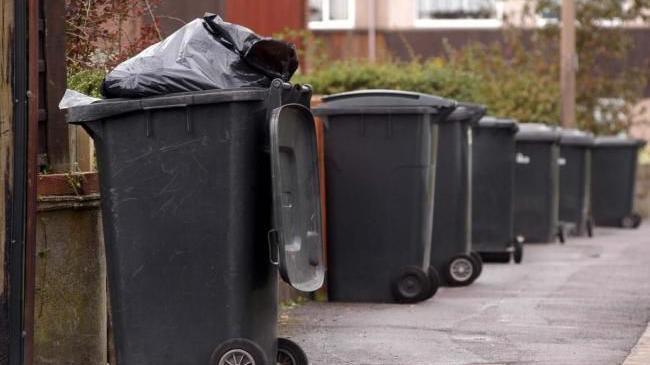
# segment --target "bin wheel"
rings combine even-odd
[[[300,346],[294,342],[288,339],[284,338],[278,338],[278,350],[277,357],[276,361],[277,365],[308,365],[308,360],[307,356]]]
[[[210,364],[215,365],[262,365],[267,364],[267,359],[263,350],[255,343],[247,339],[238,338],[229,340],[221,344],[212,354]]]
[[[523,244],[522,240],[516,239],[513,244],[513,248],[514,248],[512,256],[513,256],[513,261],[517,264],[521,264],[523,257]]]
[[[475,261],[477,264],[477,270],[476,277],[478,278],[482,274],[483,266],[483,260],[481,256],[478,252],[474,251],[471,251],[470,253],[470,257],[472,257]]]
[[[557,235],[558,239],[561,244],[565,244],[566,239],[564,227],[560,226],[559,225]]]
[[[469,256],[474,260],[476,271],[474,275],[474,277],[471,281],[472,283],[477,279],[479,278],[482,273],[483,269],[483,261],[481,257],[478,253],[474,251],[470,251],[470,252]]]
[[[588,218],[586,224],[586,226],[587,234],[589,238],[593,237],[593,235],[594,223],[593,218]]]
[[[412,266],[404,268],[393,284],[393,294],[396,300],[401,303],[414,303],[422,300],[431,292],[429,276],[420,268]]]
[[[641,215],[637,213],[634,213],[633,215],[634,219],[634,223],[633,228],[637,228],[641,225],[642,219]]]
[[[509,263],[511,258],[511,256],[510,252],[481,252],[480,254],[482,259],[484,263]]]
[[[426,300],[432,298],[436,293],[440,286],[440,277],[438,271],[435,267],[431,266],[430,266],[427,273],[428,274],[429,282],[429,290],[428,292],[422,300]]]
[[[630,229],[634,228],[638,228],[640,225],[642,220],[640,215],[636,213],[633,213],[622,218],[621,221],[621,227],[624,228]]]
[[[470,255],[465,254],[461,254],[453,257],[449,262],[446,268],[445,273],[448,282],[450,286],[466,286],[471,284],[476,277],[475,274],[477,271],[477,265]]]

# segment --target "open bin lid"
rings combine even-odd
[[[362,90],[335,94],[323,97],[321,106],[314,109],[315,115],[323,115],[340,114],[341,112],[352,113],[367,113],[380,112],[391,113],[408,112],[440,114],[445,115],[453,111],[456,106],[456,101],[422,93],[392,90],[375,89],[377,90]]]
[[[558,142],[560,135],[556,129],[541,123],[523,123],[519,125],[519,129],[515,137],[517,141],[542,142]]]
[[[302,105],[288,104],[273,110],[270,123],[270,146],[273,194],[273,234],[278,254],[277,260],[279,264],[281,276],[289,284],[300,291],[315,291],[323,285],[325,268],[324,270],[318,160],[317,143],[314,119],[310,111]]]
[[[485,116],[480,119],[478,123],[478,127],[483,128],[501,128],[510,130],[513,132],[517,132],[519,129],[517,121],[514,119],[504,118],[500,118],[492,116]]]
[[[621,147],[630,146],[634,147],[635,146],[640,148],[646,145],[646,141],[639,139],[632,138],[628,136],[622,135],[614,135],[610,136],[602,136],[595,138],[594,143],[595,147],[608,147],[612,146],[614,147],[618,146]]]
[[[468,123],[472,125],[477,125],[479,121],[486,114],[487,110],[485,106],[479,104],[460,102],[457,107],[450,115],[446,120],[450,122],[455,122]]]
[[[585,146],[591,146],[594,142],[594,138],[592,133],[587,132],[576,129],[560,129],[560,145]]]

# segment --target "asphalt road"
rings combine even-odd
[[[472,286],[464,288],[443,288],[429,301],[415,305],[322,303],[310,302],[282,313],[279,332],[299,343],[306,351],[312,365],[366,364],[397,365],[465,364],[503,364],[604,365],[621,364],[646,328],[650,314],[650,224],[633,231],[598,229],[594,239],[571,239],[564,245],[526,245],[523,264],[491,264],[486,266],[482,275]]]

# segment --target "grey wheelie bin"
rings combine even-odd
[[[328,288],[329,299],[333,301],[376,302],[417,302],[432,296],[438,288],[437,275],[430,266],[431,237],[438,127],[455,108],[456,102],[424,94],[386,90],[370,90],[338,94],[325,97],[321,106],[314,111],[325,123],[325,147],[327,204]]]
[[[553,242],[559,236],[561,242],[565,242],[561,233],[558,216],[559,196],[559,170],[558,166],[559,150],[559,132],[555,129],[542,124],[532,123],[528,123],[519,125],[519,130],[516,135],[515,174],[514,235],[520,235],[528,243],[544,243]]]
[[[276,79],[270,88],[248,88],[185,93],[140,99],[115,99],[70,109],[69,122],[83,125],[96,144],[101,187],[103,222],[117,358],[119,364],[189,364],[193,365],[262,364],[306,364],[306,357],[300,348],[289,340],[276,338],[278,273],[297,290],[310,291],[318,289],[324,280],[316,142],[313,118],[308,108],[311,91],[308,87],[291,86]]]
[[[473,131],[472,165],[472,248],[479,253],[483,261],[507,263],[513,257],[515,263],[521,263],[523,256],[523,241],[515,237],[513,226],[514,198],[515,150],[515,135],[519,129],[515,120],[502,118],[483,117]]]
[[[579,236],[587,235],[592,237],[592,224],[590,214],[591,160],[591,151],[594,141],[593,134],[573,129],[560,129],[560,140],[559,177],[560,192],[559,209],[559,219],[566,232],[572,235]]]
[[[646,142],[641,140],[620,136],[604,136],[596,138],[592,152],[592,173],[591,177],[592,185],[591,197],[593,216],[596,225],[627,228],[637,228],[641,222],[641,216],[633,210],[637,164],[639,150],[645,146]]]
[[[486,110],[484,106],[466,103],[459,103],[457,109],[439,127],[437,170],[435,186],[433,225],[431,252],[431,264],[440,275],[441,283],[448,286],[467,286],[476,280],[482,271],[482,262],[478,254],[472,254],[471,231],[471,219],[472,191],[471,187],[472,173],[472,128],[485,114]]]

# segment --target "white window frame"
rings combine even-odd
[[[308,28],[312,30],[342,29],[353,29],[355,25],[356,13],[356,0],[348,0],[348,19],[344,20],[333,20],[329,19],[330,13],[330,0],[323,0],[323,20],[319,21],[308,21]]]
[[[468,28],[472,29],[481,28],[498,28],[503,26],[504,0],[495,0],[496,16],[495,18],[487,19],[465,18],[451,19],[423,19],[419,18],[419,1],[413,0],[415,2],[414,25],[417,28],[462,28],[466,29]]]
[[[606,19],[596,20],[596,25],[603,28],[607,28],[624,27],[628,25],[634,26],[636,21],[629,22],[625,22],[619,18],[615,18],[613,19]],[[561,23],[561,11],[558,18],[545,18],[538,16],[536,18],[536,25],[539,27],[543,27],[547,25],[557,25]],[[622,5],[629,7],[632,5],[630,0],[626,0],[626,2]],[[579,26],[578,22],[576,25]]]

